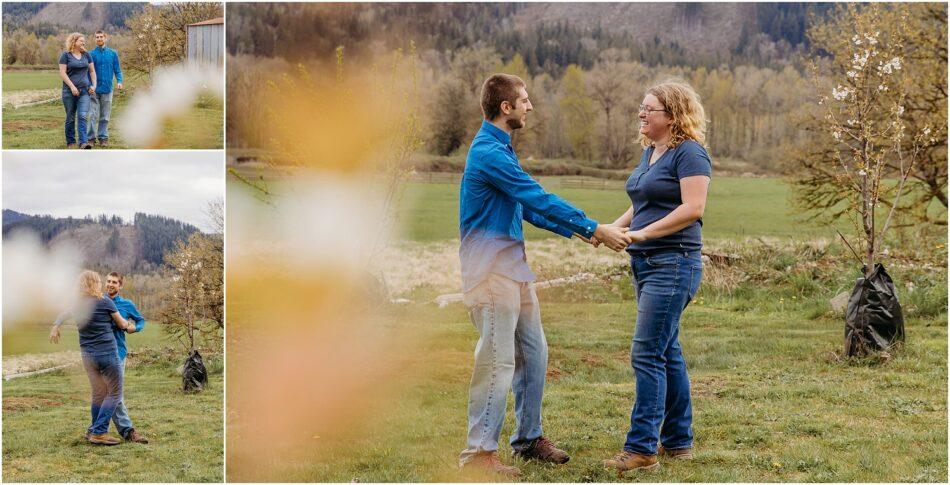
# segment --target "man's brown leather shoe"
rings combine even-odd
[[[687,448],[675,449],[665,449],[662,445],[658,447],[658,456],[665,456],[673,459],[686,460],[690,460],[695,459],[691,447]]]
[[[87,440],[91,443],[99,445],[106,445],[108,446],[117,445],[121,443],[119,439],[104,433],[103,434],[93,435],[87,435]]]
[[[125,438],[127,442],[128,441],[144,444],[148,444],[148,440],[140,434],[133,428],[133,429],[129,431]]]
[[[523,450],[515,451],[514,454],[526,460],[531,460],[531,459],[558,464],[562,464],[568,462],[570,457],[567,453],[559,449],[548,439],[543,436],[535,440]]]
[[[476,470],[493,474],[503,475],[513,477],[519,477],[523,473],[516,467],[503,464],[498,456],[497,452],[487,452],[485,453],[479,453],[464,465],[463,470]]]
[[[604,461],[603,465],[608,468],[612,468],[618,470],[618,475],[626,471],[637,470],[650,471],[654,471],[658,470],[660,465],[657,459],[656,455],[643,455],[624,450],[612,458]]]

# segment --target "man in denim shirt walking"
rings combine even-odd
[[[541,324],[539,305],[533,283],[535,276],[527,265],[521,220],[568,238],[575,235],[589,243],[593,237],[616,251],[622,250],[631,242],[625,228],[599,224],[560,197],[547,192],[521,168],[511,144],[511,133],[525,126],[527,115],[532,109],[524,81],[514,75],[496,74],[487,79],[482,87],[481,106],[485,119],[470,148],[460,190],[460,253],[464,300],[480,337],[475,349],[475,364],[469,392],[467,445],[460,455],[460,466],[481,468],[490,472],[513,476],[521,475],[519,468],[504,465],[497,456],[498,442],[506,411],[506,398],[510,389],[514,391],[516,424],[510,443],[517,456],[546,462],[565,463],[570,457],[541,434],[541,405],[547,365],[547,345]]]
[[[119,57],[116,51],[105,46],[108,36],[101,30],[95,33],[95,40],[97,47],[90,52],[94,62],[97,79],[95,93],[91,98],[91,102],[88,127],[88,138],[91,143],[97,141],[100,146],[104,147],[108,145],[108,125],[111,114],[113,90],[113,77],[115,77],[118,89],[123,89],[123,78],[120,65]]]

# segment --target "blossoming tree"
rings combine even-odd
[[[849,4],[840,10],[835,20],[813,28],[809,34],[819,58],[811,64],[820,113],[816,132],[824,136],[812,142],[820,145],[827,157],[816,156],[803,162],[805,170],[797,183],[800,197],[809,200],[813,207],[822,207],[847,218],[855,225],[863,247],[861,257],[844,235],[839,234],[865,266],[866,276],[870,274],[880,253],[884,236],[891,226],[922,148],[935,142],[933,128],[927,125],[912,133],[906,118],[909,77],[916,75],[905,68],[906,33],[909,28],[907,13],[878,4],[862,5]]]

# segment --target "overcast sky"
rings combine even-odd
[[[4,151],[2,158],[2,207],[33,215],[49,214],[56,217],[96,215],[101,214],[117,215],[130,222],[135,212],[141,212],[171,217],[196,226],[203,231],[210,231],[206,210],[209,202],[224,197],[224,162],[222,151],[179,151],[78,150],[74,151]]]

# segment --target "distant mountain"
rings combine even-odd
[[[195,226],[167,217],[137,213],[131,223],[126,223],[120,217],[101,215],[96,218],[90,216],[83,218],[57,218],[47,215],[36,216],[5,209],[3,213],[3,226],[2,231],[4,239],[17,230],[29,230],[38,235],[44,243],[52,246],[68,242],[79,248],[83,255],[85,266],[109,268],[122,272],[147,271],[162,265],[165,252],[173,249],[178,241],[182,241],[198,230]]]
[[[612,47],[629,49],[635,59],[648,64],[720,66],[721,62],[764,65],[788,61],[805,47],[805,35],[810,20],[825,13],[832,4],[812,3],[609,3],[361,3],[357,4],[237,3],[228,6],[227,45],[230,54],[249,54],[294,60],[317,56],[333,57],[335,47],[343,44],[349,53],[378,49],[378,42],[415,40],[418,49],[445,52],[484,44],[493,48],[507,60],[519,52],[533,74],[543,71],[555,74],[572,62],[588,69],[602,50]]]
[[[101,29],[106,30],[124,29],[126,20],[141,11],[146,3],[141,2],[7,2],[2,6],[4,29],[23,27],[45,34],[52,34],[67,30],[73,30],[88,33]]]
[[[5,226],[9,223],[13,223],[19,221],[30,218],[32,216],[7,209],[2,210],[2,225]]]

